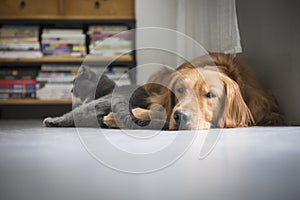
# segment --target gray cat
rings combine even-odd
[[[111,112],[113,112],[120,127],[128,129],[167,129],[168,125],[167,122],[159,120],[144,120],[136,118],[132,113],[132,109],[137,108],[143,108],[147,109],[149,106],[147,99],[150,96],[144,88],[136,85],[122,86],[118,87],[115,83],[104,74],[98,79],[99,75],[98,75],[88,67],[82,65],[74,81],[74,85],[72,91],[75,97],[81,98],[82,104],[77,106],[70,112],[58,117],[49,117],[43,120],[44,125],[48,127],[107,127],[103,122],[103,117],[107,115]]]
[[[108,94],[112,92],[116,85],[114,81],[110,80],[106,75],[102,74],[97,74],[87,66],[81,66],[78,71],[78,73],[74,81],[74,84],[72,90],[73,95],[81,100],[82,103],[85,104]],[[100,76],[100,81],[99,79]]]

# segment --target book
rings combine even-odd
[[[62,38],[63,39],[67,39],[67,38],[79,40],[83,40],[85,39],[85,35],[83,34],[46,34],[44,33],[41,35],[42,39],[42,43],[44,39],[52,39],[50,38],[58,39]]]
[[[71,83],[66,84],[58,83],[54,83],[40,84],[40,82],[37,86],[37,90],[36,97],[38,99],[72,99],[72,95],[71,90],[73,86],[73,84]]]
[[[36,93],[9,93],[3,92],[5,93],[0,92],[0,99],[17,99],[30,98],[35,99],[36,97]]]
[[[15,84],[17,85],[0,85],[0,92],[3,93],[34,93],[36,90],[36,86],[35,84],[31,84],[21,85]]]
[[[57,72],[39,71],[37,78],[37,81],[40,82],[45,82],[52,83],[50,82],[61,83],[72,83],[76,75],[71,72]]]
[[[86,49],[85,40],[85,36],[82,29],[43,29],[43,32],[41,36],[42,39],[41,44],[41,49],[42,51],[45,56],[71,56],[80,57],[85,56],[87,51]]]
[[[131,38],[130,39],[131,35],[130,32],[122,32],[117,34],[101,33],[102,34],[98,33],[95,33],[89,34],[89,37],[92,39],[104,39],[112,37],[118,38],[126,40],[130,40]]]
[[[38,38],[39,32],[39,26],[31,26],[13,25],[3,25],[0,29],[0,37],[3,38]]]
[[[22,85],[35,84],[38,82],[34,79],[28,79],[30,80],[25,79],[9,80],[5,80],[1,79],[0,82],[1,87],[3,85]]]
[[[37,42],[21,42],[17,43],[11,42],[13,43],[7,42],[0,42],[0,49],[5,50],[39,50],[40,48],[40,44]]]
[[[77,74],[78,70],[80,66],[81,65],[77,65],[61,64],[43,64],[41,67],[41,71],[46,71],[51,72],[49,71],[60,72],[64,72],[69,71],[74,74]]]
[[[104,74],[109,78],[115,82],[118,86],[129,85],[132,83],[129,76],[128,72],[128,68],[119,66],[115,66],[117,67],[112,67],[104,70],[103,68],[95,67],[91,67],[91,68],[94,72],[100,76],[102,74]]]
[[[3,80],[11,79],[9,80],[24,79],[35,79],[37,75],[37,70],[35,69],[25,68],[27,69],[21,68],[2,68],[0,71],[0,79],[5,79]]]
[[[93,26],[89,26],[87,34],[88,32],[88,34],[99,33],[103,33],[116,34],[121,32],[126,31],[128,30],[127,26],[117,25],[118,26],[114,25],[91,25]]]
[[[39,51],[30,51],[32,50],[26,51],[17,51],[13,50],[15,51],[0,51],[0,58],[37,58],[42,57],[42,53]]]
[[[3,43],[39,43],[38,38],[33,37],[19,38],[1,38],[0,36],[0,42]]]
[[[38,73],[37,80],[38,81],[37,88],[37,98],[40,99],[71,99],[72,97],[71,88],[72,90],[74,79],[77,74],[79,66],[78,65],[62,64],[42,64],[41,69]]]
[[[132,40],[132,36],[130,32],[126,31],[128,27],[124,26],[90,26],[88,31],[89,39],[89,49],[90,55],[101,56],[113,56],[127,54],[131,52],[133,47]]]
[[[71,44],[84,45],[85,47],[85,41],[83,40],[79,40],[75,38],[45,38],[44,40],[43,38],[42,44]]]
[[[86,54],[86,49],[85,45],[68,44],[62,43],[58,43],[52,44],[54,43],[49,43],[47,44],[42,44],[42,48],[41,46],[42,51],[45,56],[77,56],[75,57],[85,56]]]
[[[58,29],[48,28],[44,28],[43,31],[44,34],[77,34],[79,35],[83,33],[83,30],[81,29]]]
[[[26,80],[22,79],[23,80],[0,80],[0,97],[1,99],[20,98],[35,98],[36,96],[36,83],[37,83],[35,79],[30,80]]]
[[[34,58],[41,57],[42,55],[40,51],[40,44],[38,40],[39,36],[39,26],[23,26],[19,25],[11,26],[3,25],[0,29],[0,58]]]

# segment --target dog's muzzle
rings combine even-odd
[[[188,125],[190,122],[192,118],[192,112],[190,110],[184,109],[180,109],[176,110],[173,116],[174,122],[175,120],[175,125],[177,129],[187,129]]]

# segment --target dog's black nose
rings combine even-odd
[[[181,125],[179,124],[182,123],[184,125],[191,120],[192,116],[192,115],[191,111],[183,109],[178,109],[180,110],[176,110],[173,116],[174,119],[177,125]]]

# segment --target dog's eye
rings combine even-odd
[[[212,98],[216,97],[212,92],[208,92],[205,96],[208,98]]]
[[[182,88],[177,88],[176,91],[181,94],[184,93],[184,88],[180,87]]]

